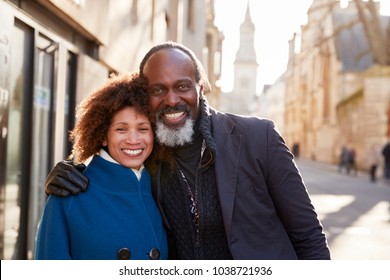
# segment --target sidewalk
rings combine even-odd
[[[353,178],[360,178],[365,180],[368,182],[375,184],[384,185],[382,186],[390,187],[390,181],[386,181],[386,179],[382,176],[384,175],[377,175],[377,181],[375,182],[371,182],[370,180],[369,173],[366,171],[362,170],[358,170],[356,177],[352,171],[348,176],[343,170],[343,174],[339,172],[339,166],[335,164],[331,164],[317,161],[310,160],[302,158],[295,159],[295,160],[298,166],[303,165],[323,170],[323,171],[335,173]],[[378,171],[377,174],[379,173]]]

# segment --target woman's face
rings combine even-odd
[[[103,143],[103,146],[107,146],[110,156],[119,163],[124,166],[129,168],[138,169],[152,152],[154,139],[152,128],[151,124],[147,116],[140,112],[134,107],[127,107],[115,113],[111,121],[106,138]]]

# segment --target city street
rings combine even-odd
[[[376,183],[370,182],[369,178],[367,173],[361,172],[354,176],[338,173],[337,166],[325,164],[299,159],[297,164],[301,172],[313,202],[326,233],[331,252],[332,259],[337,260],[390,260],[390,185],[384,182],[383,178],[379,178]]]

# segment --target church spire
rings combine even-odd
[[[236,62],[241,61],[252,61],[254,58],[256,61],[256,55],[254,45],[254,37],[255,27],[253,23],[251,18],[250,13],[249,1],[248,0],[246,11],[245,18],[243,22],[240,27],[240,45],[238,51],[236,55]]]
[[[254,43],[255,26],[251,19],[249,1],[248,1],[244,20],[240,27],[240,43],[234,64],[234,88],[232,105],[234,106],[234,113],[249,115],[254,112],[256,94],[257,74],[257,68],[258,66]]]

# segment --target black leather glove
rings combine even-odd
[[[46,179],[45,184],[45,190],[47,194],[65,197],[70,195],[70,194],[74,195],[78,194],[87,190],[88,186],[88,179],[81,172],[87,167],[83,164],[76,165],[71,161],[65,160],[56,164],[56,165],[50,172]]]

